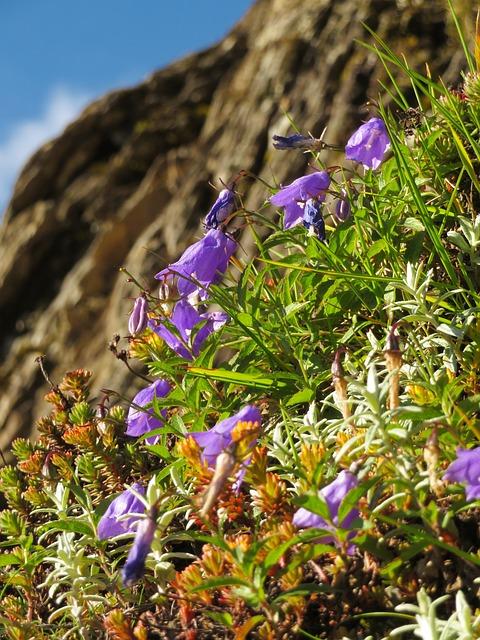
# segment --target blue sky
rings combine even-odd
[[[68,122],[75,118],[86,103],[110,89],[135,84],[151,72],[188,53],[209,45],[222,38],[253,2],[253,0],[107,0],[0,0],[0,84],[1,88],[0,113],[0,209],[6,204],[15,176],[31,153],[42,143],[60,132]]]

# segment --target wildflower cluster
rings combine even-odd
[[[480,149],[476,137],[480,120],[479,75],[472,67],[460,95],[414,73],[378,39],[379,56],[410,78],[422,99],[416,129],[407,132],[385,108],[357,128],[346,143],[342,167],[326,165],[324,155],[333,145],[307,134],[275,135],[271,152],[306,154],[310,168],[284,186],[266,188],[261,214],[243,209],[241,189],[248,177],[242,173],[224,187],[205,216],[203,234],[177,261],[159,266],[156,291],[140,287],[128,323],[129,336],[122,352],[116,337],[110,349],[142,378],[142,387],[128,403],[110,391],[91,399],[89,372],[71,372],[46,394],[53,411],[38,423],[38,441],[16,440],[12,447],[17,463],[0,469],[0,489],[6,502],[0,517],[1,624],[6,638],[87,637],[131,638],[172,637],[189,640],[208,638],[383,638],[393,631],[399,611],[409,623],[396,631],[450,638],[448,628],[477,638],[480,624],[470,611],[478,605],[480,570],[477,504],[480,494],[480,434],[478,407],[480,385],[479,270]],[[253,234],[258,257],[245,258],[240,232]],[[281,225],[269,221],[270,235],[265,232],[266,206],[274,219],[281,209]],[[441,618],[434,613],[441,601]]]

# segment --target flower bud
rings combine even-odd
[[[341,192],[341,196],[337,200],[335,208],[335,216],[341,221],[345,221],[350,217],[351,213],[351,208],[350,203],[348,199],[346,189],[342,188]]]
[[[128,326],[130,334],[135,337],[137,335],[143,332],[147,325],[148,321],[148,302],[142,295],[135,300],[133,309],[129,319]]]
[[[220,191],[217,199],[208,213],[205,218],[205,225],[207,229],[215,229],[231,215],[235,208],[235,201],[234,192],[230,189],[227,188]]]
[[[287,136],[273,135],[273,145],[275,149],[280,150],[286,150],[299,148],[302,149],[310,149],[314,147],[317,141],[316,139],[311,136],[305,136],[301,134],[292,134],[294,135]]]
[[[324,242],[326,238],[325,225],[321,211],[321,202],[315,199],[311,198],[306,201],[303,216],[303,224],[308,230],[313,232],[320,241]]]

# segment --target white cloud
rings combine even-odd
[[[51,91],[42,113],[38,118],[19,122],[15,124],[6,139],[0,141],[0,212],[4,209],[10,196],[17,175],[30,156],[44,143],[62,132],[65,126],[77,117],[90,98],[87,94],[70,90],[64,87],[57,87]]]

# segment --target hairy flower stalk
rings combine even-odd
[[[438,477],[437,471],[440,453],[438,435],[438,431],[435,426],[425,445],[423,452],[424,460],[427,466],[427,470],[430,486],[434,494],[439,497],[443,495],[444,484]]]
[[[347,393],[347,381],[345,377],[345,373],[341,359],[345,350],[341,348],[336,351],[333,363],[331,369],[333,385],[335,390],[336,399],[343,417],[348,424],[352,415]]]
[[[224,489],[225,485],[232,473],[236,465],[236,458],[232,451],[226,450],[218,455],[216,460],[214,473],[213,477],[202,498],[202,504],[199,512],[200,518],[205,518],[213,507],[218,497]]]
[[[389,402],[388,402],[390,411],[396,410],[399,406],[399,371],[402,365],[402,355],[400,349],[399,339],[396,333],[396,324],[394,324],[391,329],[387,337],[384,355],[388,371],[390,375]]]

